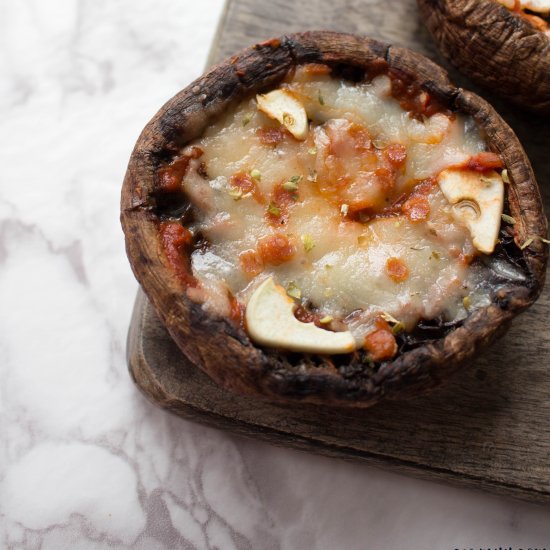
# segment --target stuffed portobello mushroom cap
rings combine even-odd
[[[233,391],[261,396],[277,401],[297,401],[336,406],[367,407],[384,398],[396,399],[414,396],[437,385],[459,367],[467,365],[479,351],[504,332],[512,318],[535,301],[543,284],[547,256],[546,245],[539,237],[546,236],[547,227],[536,182],[528,160],[514,133],[485,101],[472,93],[456,88],[441,68],[422,56],[408,50],[366,38],[330,32],[307,32],[274,39],[251,47],[222,62],[167,102],[143,130],[132,153],[122,190],[121,216],[128,256],[135,275],[172,337],[185,355],[217,383]],[[386,69],[394,70],[451,111],[471,116],[479,128],[489,149],[500,156],[507,170],[509,182],[505,190],[505,209],[516,220],[511,231],[501,235],[495,254],[519,267],[526,276],[522,281],[505,281],[491,297],[491,304],[474,310],[464,319],[455,323],[428,322],[398,337],[399,351],[395,358],[374,365],[360,360],[357,353],[334,356],[326,356],[284,351],[254,345],[244,329],[227,318],[213,315],[186,295],[186,280],[192,278],[190,260],[193,244],[183,248],[185,273],[176,274],[161,244],[160,226],[165,219],[184,221],[189,205],[184,193],[163,193],[159,180],[159,171],[174,160],[187,144],[199,136],[225,112],[245,99],[274,89],[299,66],[311,63],[328,65],[336,77],[357,82],[366,80]]]
[[[525,18],[494,0],[418,0],[421,18],[432,35],[441,53],[457,68],[473,81],[494,93],[532,111],[545,114],[550,114],[550,35],[536,28]]]

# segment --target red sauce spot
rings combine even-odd
[[[167,259],[169,265],[183,284],[187,286],[196,286],[197,282],[191,273],[189,262],[189,249],[194,241],[190,231],[177,222],[162,222],[159,227],[161,244]]]
[[[370,134],[366,128],[358,124],[354,124],[349,128],[348,132],[350,136],[353,140],[355,149],[360,152],[370,151],[372,146]]]
[[[199,158],[204,153],[199,147],[192,147],[190,151],[174,161],[169,165],[161,168],[159,171],[159,175],[158,186],[160,191],[169,193],[178,191],[182,184],[183,179],[187,171],[191,159]]]
[[[395,168],[401,168],[404,164],[407,156],[407,152],[406,147],[400,144],[394,143],[391,144],[383,150],[383,153],[388,162]]]
[[[326,330],[330,332],[331,330],[329,323],[320,323],[324,316],[318,312],[313,312],[306,307],[300,305],[294,310],[294,315],[296,318],[298,320],[305,323],[313,323],[319,328]]]
[[[475,155],[471,156],[465,164],[465,168],[479,172],[483,172],[496,169],[500,169],[504,168],[504,163],[500,156],[495,153],[491,152],[482,152]]]
[[[265,264],[274,265],[279,265],[290,260],[296,254],[296,249],[294,245],[286,235],[279,233],[276,233],[262,237],[258,242],[257,249],[261,259]]]
[[[261,143],[264,145],[274,146],[280,143],[284,139],[286,132],[283,128],[267,127],[263,127],[257,129],[256,133],[259,138]]]
[[[375,174],[382,188],[383,192],[387,195],[392,193],[394,189],[396,181],[396,176],[394,172],[387,168],[382,167],[375,170]]]
[[[466,267],[470,265],[474,259],[475,255],[471,254],[468,254],[460,253],[458,257],[458,261],[462,263]]]
[[[232,294],[229,298],[230,300],[230,313],[229,317],[232,322],[241,327],[244,328],[245,324],[245,309],[244,305],[239,302]]]
[[[275,186],[273,191],[272,198],[273,202],[279,206],[284,208],[288,206],[296,201],[298,197],[297,196],[298,191],[287,190],[282,186],[284,185],[280,183]]]
[[[429,202],[427,198],[428,195],[437,184],[436,178],[427,178],[416,183],[410,193],[404,193],[397,197],[390,206],[386,207],[380,212],[376,214],[376,218],[385,218],[397,216],[404,214],[408,215],[411,221],[417,221],[410,217],[407,211],[408,209],[413,207],[415,202],[419,199],[426,200],[429,208]],[[420,208],[414,212],[410,213],[414,215],[421,215],[421,210]],[[429,210],[428,211],[427,215],[429,215]]]
[[[284,189],[283,184],[279,183],[274,188],[271,196],[270,207],[266,211],[266,218],[272,225],[280,225],[287,222],[289,214],[289,206],[298,199],[298,191],[293,191]]]
[[[250,193],[256,201],[260,204],[264,204],[265,200],[260,190],[257,185],[256,181],[248,173],[244,172],[238,172],[233,175],[230,180],[230,185],[241,190],[243,194]]]
[[[257,275],[263,271],[264,265],[262,260],[258,253],[254,250],[250,249],[242,252],[239,255],[239,260],[241,268],[247,276],[253,277]]]
[[[407,266],[403,260],[399,258],[395,257],[390,257],[386,263],[386,271],[389,277],[395,282],[403,282],[408,278],[409,274],[409,270]]]
[[[418,196],[413,196],[404,203],[401,208],[402,212],[408,217],[411,222],[419,222],[427,219],[430,213],[430,205],[428,200],[426,197]]]
[[[438,184],[436,178],[432,177],[418,181],[414,188],[409,197],[427,196]]]
[[[381,361],[388,360],[394,357],[398,350],[397,343],[389,325],[382,319],[378,319],[375,324],[376,328],[373,332],[369,333],[365,338],[364,347],[370,354],[372,359],[375,361]]]

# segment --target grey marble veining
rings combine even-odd
[[[126,259],[118,217],[120,188],[130,151],[142,127],[160,105],[200,73],[222,6],[222,0],[186,1],[0,0],[0,547],[12,549],[72,549],[133,548],[146,550],[179,548],[260,549],[435,549],[503,547],[550,547],[550,509],[410,479],[354,464],[268,446],[179,420],[145,402],[127,375],[124,352],[127,327],[137,286]]]

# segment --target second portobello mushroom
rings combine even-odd
[[[534,112],[550,114],[550,35],[532,22],[523,10],[511,10],[495,0],[417,0],[422,18],[441,52],[451,63],[472,80],[490,91]]]

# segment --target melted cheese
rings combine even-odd
[[[456,222],[449,205],[436,184],[422,195],[430,210],[426,218],[415,222],[402,213],[384,217],[375,216],[392,202],[414,190],[419,181],[435,177],[443,169],[463,162],[486,148],[471,118],[436,114],[422,121],[412,118],[390,95],[390,81],[382,75],[367,84],[355,84],[300,71],[285,85],[302,102],[311,122],[307,138],[300,142],[287,133],[277,135],[279,125],[258,110],[253,99],[238,106],[206,131],[203,137],[190,144],[204,150],[202,158],[194,160],[182,186],[200,213],[190,230],[204,234],[211,245],[192,254],[192,270],[203,290],[192,289],[194,299],[204,302],[206,308],[225,316],[229,311],[229,292],[245,305],[255,289],[270,276],[283,287],[299,289],[302,298],[325,315],[343,320],[359,343],[370,330],[376,316],[385,311],[412,329],[420,318],[443,317],[448,320],[464,317],[463,297],[469,295],[473,307],[487,302],[487,291],[476,291],[482,286],[483,270],[471,268],[465,259],[475,254],[468,230]],[[291,259],[276,265],[268,263],[255,275],[245,272],[239,257],[248,251],[256,251],[261,238],[282,233],[296,252]],[[278,218],[268,214],[276,187],[284,184],[296,194]],[[243,193],[235,187],[234,174],[244,174],[257,190]],[[406,151],[406,160],[388,161],[388,147],[397,147],[397,153]],[[390,259],[404,268],[405,277],[391,277]],[[260,136],[266,128],[275,131],[272,145]],[[206,179],[197,173],[198,163],[204,163],[208,175]],[[364,216],[354,220],[352,215],[355,211]]]

